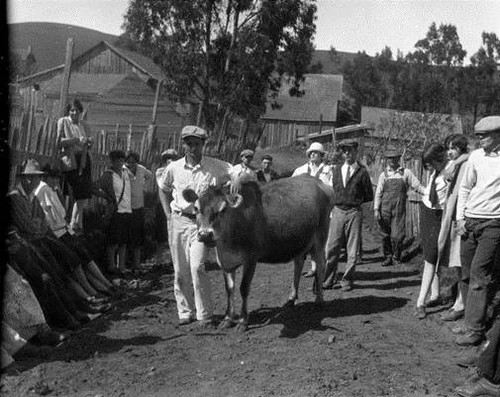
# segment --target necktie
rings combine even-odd
[[[434,209],[438,203],[438,196],[436,186],[436,178],[438,174],[439,173],[435,172],[432,178],[430,186],[429,199],[431,204]]]
[[[348,164],[347,169],[345,183],[345,187],[346,187],[349,180],[351,176],[351,168]]]

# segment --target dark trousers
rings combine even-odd
[[[385,182],[381,201],[379,226],[382,239],[384,257],[393,257],[400,260],[402,247],[405,238],[406,226],[406,185],[403,179],[390,179]]]
[[[480,356],[477,365],[482,375],[493,383],[500,384],[500,316],[497,316],[491,328],[488,332],[487,336],[489,344]]]
[[[490,219],[466,218],[466,235],[462,236],[461,245],[462,277],[461,286],[465,304],[465,325],[469,330],[479,332],[484,332],[487,320],[487,307],[492,295],[496,292],[492,286],[498,284],[496,278],[499,272],[494,267],[499,265],[495,261],[497,252],[500,248],[500,219]]]

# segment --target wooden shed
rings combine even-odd
[[[153,111],[158,84],[164,80],[165,76],[161,68],[150,59],[138,53],[114,46],[105,41],[103,41],[73,60],[69,88],[69,98],[80,98],[87,113],[87,121],[92,128],[94,134],[111,135],[118,137],[128,136],[133,141],[141,138],[153,120]],[[23,111],[33,108],[36,116],[41,119],[58,117],[59,102],[64,64],[26,77],[18,81],[17,91],[24,99]],[[157,138],[168,146],[178,146],[180,141],[179,135],[182,126],[191,122],[191,104],[183,105],[169,101],[164,95],[159,95],[155,116]]]
[[[303,96],[293,97],[289,95],[290,84],[284,83],[281,87],[277,99],[278,107],[274,107],[268,101],[266,112],[261,118],[264,128],[259,144],[260,148],[276,148],[291,145],[298,139],[307,136],[320,130],[331,128],[336,125],[338,103],[341,97],[343,81],[343,76],[339,75],[315,74],[307,74],[301,88],[304,92]]]

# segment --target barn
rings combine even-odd
[[[157,137],[164,146],[179,146],[179,134],[182,126],[191,122],[191,105],[176,103],[169,100],[157,90],[165,79],[164,71],[150,59],[136,52],[102,41],[72,61],[71,74],[68,93],[68,98],[80,98],[86,110],[86,118],[92,129],[96,139],[104,139],[106,147],[113,146],[113,141],[128,140],[128,146],[136,151],[150,124],[155,123]],[[35,118],[41,121],[50,118],[54,119],[58,117],[60,94],[63,76],[64,64],[20,79],[16,85],[16,93],[23,97],[23,108],[16,111],[34,112]]]
[[[338,103],[341,98],[343,79],[342,75],[316,74],[306,74],[300,89],[303,90],[303,95],[296,97],[289,94],[291,84],[286,82],[282,84],[276,100],[278,106],[273,106],[271,102],[267,103],[266,113],[262,116],[263,132],[259,144],[260,148],[274,148],[292,145],[298,139],[323,130],[330,129],[336,125]]]

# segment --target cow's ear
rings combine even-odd
[[[183,197],[187,202],[192,203],[196,202],[196,201],[198,198],[198,196],[193,189],[184,189],[182,193]]]

